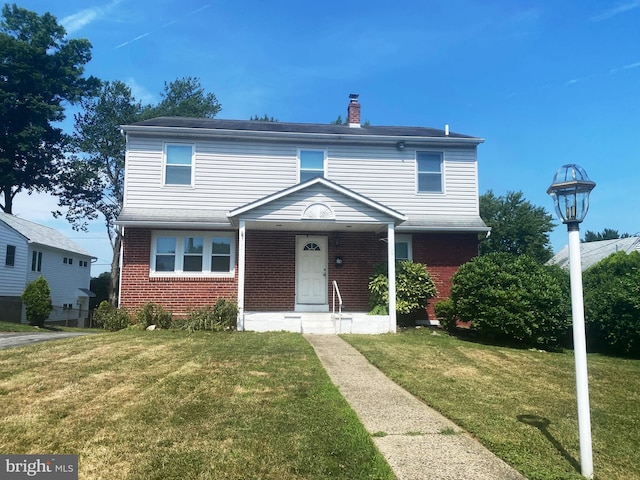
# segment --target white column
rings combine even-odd
[[[245,254],[246,250],[246,227],[244,219],[239,221],[239,242],[238,249],[239,247],[238,260],[238,290],[237,295],[238,309],[237,328],[240,332],[244,330],[244,297],[245,275],[245,266],[246,258]]]
[[[576,384],[579,431],[581,473],[585,478],[593,479],[592,445],[590,415],[588,381],[583,296],[579,223],[568,224],[569,239],[570,273],[572,308],[574,351],[576,378]]]
[[[389,332],[396,332],[396,326],[397,322],[396,315],[396,291],[395,246],[395,235],[394,224],[390,223],[388,226],[388,234],[387,238],[388,242],[388,268],[389,290]]]

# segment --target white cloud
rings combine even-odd
[[[134,78],[130,77],[124,81],[131,91],[135,99],[145,104],[155,104],[157,99],[156,96],[152,93],[145,87],[139,83]]]
[[[104,6],[98,6],[82,10],[64,18],[60,22],[65,29],[68,35],[70,35],[80,30],[92,22],[104,16],[113,8],[119,4],[123,0],[112,0],[112,2]]]
[[[613,17],[618,15],[635,9],[640,7],[640,0],[635,0],[628,2],[619,4],[598,14],[591,17],[591,21],[596,22],[607,20]]]
[[[636,68],[640,67],[640,62],[634,62],[636,63],[627,64],[629,65],[625,65],[621,68],[625,69],[629,69]]]

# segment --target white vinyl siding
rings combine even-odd
[[[183,276],[225,277],[233,276],[235,268],[235,232],[191,232],[157,231],[152,234],[150,269],[150,276]]]
[[[257,141],[244,142],[219,140],[214,142],[201,139],[194,141],[193,188],[186,189],[163,185],[163,141],[178,140],[135,136],[130,134],[127,154],[125,202],[125,209],[184,209],[207,212],[214,211],[227,212],[297,184],[299,180],[299,146],[293,143]],[[393,143],[388,146],[330,145],[326,148],[325,172],[330,180],[410,217],[424,215],[478,215],[478,196],[476,150],[475,146],[441,147],[443,192],[437,195],[416,193],[416,150],[398,151]],[[437,151],[426,146],[419,151]],[[310,145],[308,150],[324,150]]]

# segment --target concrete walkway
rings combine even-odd
[[[29,344],[53,340],[74,337],[92,334],[88,332],[12,332],[10,333],[0,333],[0,349],[18,347]]]
[[[304,335],[313,347],[329,376],[356,413],[365,427],[373,436],[374,442],[393,470],[399,480],[427,480],[436,479],[459,480],[523,480],[522,476],[452,422],[435,411],[390,380],[371,364],[356,350],[336,335]]]

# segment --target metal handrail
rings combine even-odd
[[[339,314],[338,312],[339,326],[339,331],[336,333],[340,334],[342,325],[342,307],[343,303],[339,288],[336,280],[332,280],[333,289],[332,302],[333,302],[332,307],[333,312],[332,313],[332,318],[334,322],[334,331],[335,327],[336,316],[335,312],[336,302],[336,297],[337,295]]]

